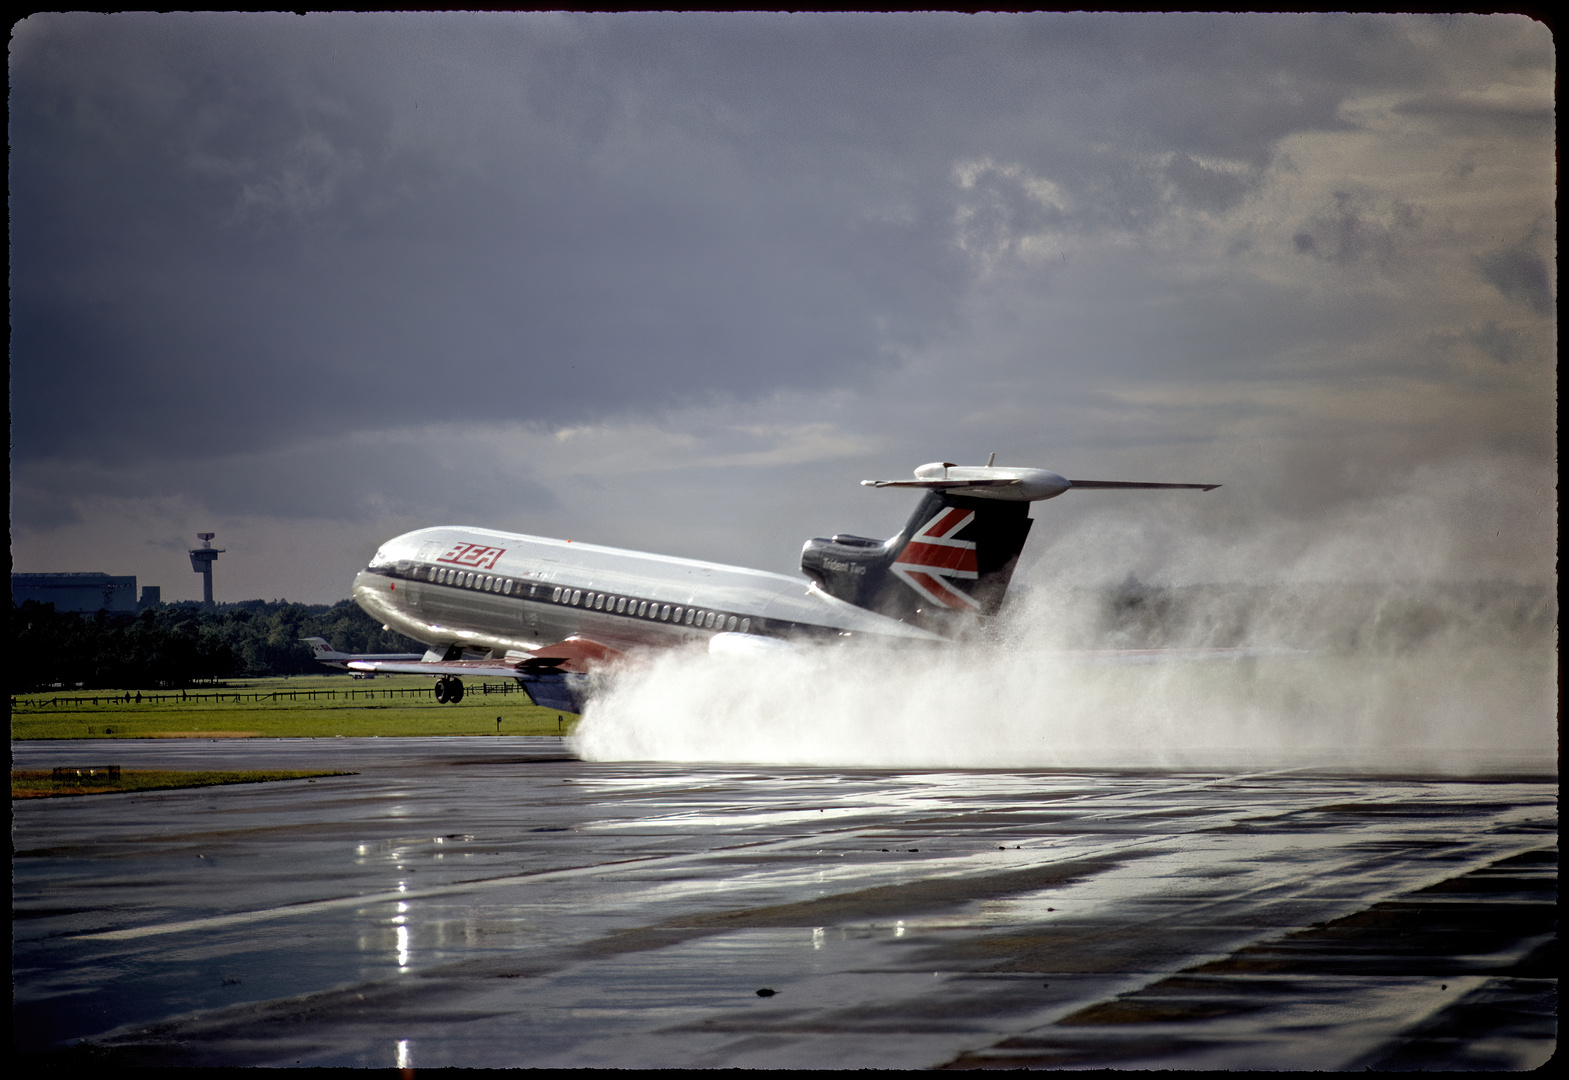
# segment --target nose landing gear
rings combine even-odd
[[[461,680],[453,676],[444,676],[436,682],[434,689],[435,700],[439,703],[460,703],[464,695],[464,688]]]

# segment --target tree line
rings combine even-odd
[[[349,599],[329,606],[254,599],[205,609],[194,603],[157,605],[135,614],[57,612],[52,603],[26,602],[19,606],[11,603],[10,693],[60,688],[170,689],[214,682],[224,678],[328,673],[301,638],[317,636],[346,652],[406,652],[422,650],[424,646],[384,629]]]

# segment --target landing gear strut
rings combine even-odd
[[[439,703],[460,703],[464,695],[464,688],[461,680],[453,676],[444,676],[436,682],[434,689],[435,700]]]

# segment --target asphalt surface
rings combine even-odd
[[[1460,1068],[1534,1069],[1556,1050],[1557,781],[1552,776],[1390,777],[1281,772],[890,771],[577,762],[556,738],[478,738],[13,743],[13,767],[341,768],[358,776],[181,791],[13,802],[13,1004],[17,1050],[36,1059],[134,1065],[771,1067]]]

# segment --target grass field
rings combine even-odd
[[[12,799],[50,797],[65,797],[126,792],[186,788],[348,775],[356,774],[341,772],[285,770],[281,771],[200,771],[150,770],[124,771],[116,777],[101,776],[54,779],[51,771],[12,770]]]
[[[439,705],[429,693],[433,680],[418,676],[397,676],[363,680],[324,675],[235,681],[187,690],[187,700],[178,700],[179,693],[142,691],[144,701],[125,701],[127,690],[65,691],[19,695],[11,699],[11,739],[323,737],[344,736],[552,735],[570,732],[577,717],[535,706],[516,686],[508,693],[483,694],[478,683],[470,682],[462,703]]]

